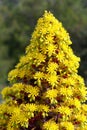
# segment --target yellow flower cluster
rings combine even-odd
[[[4,88],[2,91],[2,95],[4,99],[7,99],[12,98],[24,100],[24,97],[25,93],[26,93],[28,100],[32,101],[35,100],[35,96],[36,98],[39,94],[39,88],[35,86],[34,88],[32,85],[28,85],[21,83],[16,83],[14,84],[12,85],[14,86]]]
[[[58,108],[58,111],[59,113],[65,115],[63,116],[68,115],[68,117],[71,113],[71,111],[69,107],[65,106],[62,106]]]
[[[53,62],[50,62],[48,65],[47,72],[52,74],[55,73],[58,68],[58,64]]]
[[[66,122],[68,121],[64,122],[61,122],[60,126],[60,130],[64,130],[62,129],[67,130],[75,130],[73,124],[70,122]]]
[[[57,123],[51,120],[47,121],[49,122],[44,123],[43,128],[45,130],[59,130],[59,128],[57,124],[55,124]]]
[[[50,130],[87,130],[87,106],[85,103],[87,99],[87,90],[84,81],[82,77],[78,75],[78,70],[80,58],[74,55],[73,51],[70,46],[72,43],[69,36],[68,32],[64,29],[61,23],[49,12],[45,11],[44,15],[38,21],[35,30],[33,34],[29,45],[26,49],[25,56],[20,57],[19,63],[15,67],[15,69],[11,71],[8,75],[8,79],[12,85],[3,89],[2,94],[5,101],[0,106],[0,130],[22,130],[26,129],[33,130],[37,129]]]

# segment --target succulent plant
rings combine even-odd
[[[19,63],[15,67],[8,75],[8,80],[10,81],[10,85],[2,90],[2,94],[4,101],[0,106],[0,130],[87,130],[87,113],[86,96],[87,92],[83,78],[78,74],[78,70],[80,58],[76,56],[70,46],[72,43],[69,35],[60,22],[55,18],[51,12],[45,11],[44,15],[38,21],[34,32],[33,32],[29,46],[26,47],[25,55],[20,58]]]

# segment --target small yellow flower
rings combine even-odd
[[[50,64],[49,62],[47,69],[48,73],[53,73],[57,70],[58,66],[58,64],[53,62],[51,62]]]
[[[8,75],[8,80],[11,81],[15,79],[16,79],[16,78],[18,74],[18,70],[17,69],[13,69],[15,70],[10,71]]]
[[[7,127],[11,129],[12,128],[14,130],[17,128],[18,128],[19,124],[21,125],[19,126],[22,126],[26,128],[28,127],[28,119],[23,111],[20,110],[20,108],[14,108],[13,113],[8,123],[8,126]],[[9,130],[9,129],[8,128],[8,130]]]
[[[55,50],[57,49],[55,45],[53,44],[48,44],[47,49],[48,55],[49,57],[53,55],[51,54],[55,54]]]
[[[6,98],[10,93],[10,89],[11,91],[10,87],[5,87],[2,91],[1,93],[3,97],[4,98]]]
[[[82,111],[86,113],[87,113],[87,104],[82,104],[81,108],[82,106]]]
[[[34,74],[34,78],[38,81],[36,81],[38,86],[41,86],[41,81],[44,77],[44,73],[42,72],[37,72]]]
[[[37,105],[32,103],[30,104],[26,104],[25,109],[27,110],[25,111],[29,111],[32,112],[37,111]]]
[[[42,53],[45,54],[47,53],[46,46],[46,45],[41,44],[40,48]]]
[[[53,37],[52,35],[48,35],[47,34],[46,39],[49,43],[49,44],[54,42]]]
[[[35,79],[39,80],[43,79],[44,75],[43,72],[36,72],[34,76]]]
[[[61,83],[62,82],[64,84],[69,85],[67,86],[75,85],[75,79],[74,81],[73,77],[67,77],[69,78],[62,79]]]
[[[57,85],[58,81],[56,80],[58,80],[58,76],[55,74],[51,74],[50,76],[49,74],[47,81],[48,79],[48,81],[52,86],[53,87]]]
[[[81,123],[86,122],[87,122],[87,116],[83,114],[77,114],[76,116],[75,114],[75,119]]]
[[[46,130],[59,130],[59,126],[57,125],[55,121],[50,120],[46,122],[43,124],[43,129]]]
[[[39,88],[37,87],[35,87],[28,85],[27,86],[25,89],[26,94],[27,93],[29,98],[30,98],[31,101],[36,99],[35,98],[37,95],[38,97],[39,92]]]
[[[74,125],[70,122],[66,122],[68,121],[64,122],[61,122],[60,125],[60,130],[64,130],[62,129],[67,130],[74,130]]]
[[[80,109],[81,108],[81,104],[79,100],[76,98],[72,99],[71,98],[68,102],[68,105],[71,106],[76,107],[74,108]]]
[[[45,112],[49,112],[49,106],[42,104],[41,104],[36,107],[38,107],[38,111]]]
[[[46,95],[46,97],[50,99],[55,98],[57,97],[58,91],[55,89],[49,89],[51,90],[47,90]]]
[[[26,73],[27,72],[23,69],[20,69],[18,75],[21,79],[24,78],[24,77]]]
[[[64,62],[65,60],[64,52],[61,50],[61,52],[59,52],[56,56],[59,61]]]
[[[36,66],[37,66],[41,64],[41,62],[45,62],[45,55],[44,55],[40,53],[36,52],[34,58],[35,58],[34,63]]]
[[[81,96],[81,97],[85,98],[87,94],[87,88],[85,87],[81,87],[83,88],[79,88],[79,92]]]
[[[71,111],[69,107],[66,106],[62,106],[58,108],[58,110],[61,114],[66,115],[67,115],[67,116],[71,114]]]
[[[59,89],[60,95],[68,96],[72,96],[73,94],[72,88],[67,87],[69,88],[63,87],[62,87]]]
[[[18,116],[19,114],[20,116],[21,112],[20,108],[16,107],[13,109],[13,114]]]

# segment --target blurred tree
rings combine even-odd
[[[9,63],[9,65],[7,64],[3,64],[2,58],[3,60],[4,58],[3,54],[2,56],[1,54],[2,59],[0,59],[1,61],[1,66],[5,65],[4,66],[6,69],[1,71],[4,76],[1,78],[0,79],[0,83],[3,84],[6,80],[6,78],[3,77],[8,77],[7,76],[7,71],[12,68],[10,66],[13,66],[17,61],[19,57],[24,51],[24,47],[27,45],[30,38],[30,35],[34,27],[35,23],[35,22],[37,19],[42,13],[43,12],[46,5],[46,0],[42,2],[42,1],[37,0],[37,2],[35,5],[35,0],[22,0],[20,1],[16,0],[12,0],[10,3],[10,0],[3,0],[1,5],[0,6],[0,25],[1,29],[0,34],[0,45],[2,45],[5,47],[3,48],[6,53],[6,55],[8,55],[9,60],[5,57],[5,61],[8,61]],[[33,11],[32,13],[32,9],[33,7]],[[3,78],[3,80],[2,82],[2,78]],[[3,53],[3,50],[2,51]]]

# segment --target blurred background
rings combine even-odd
[[[7,85],[9,84],[7,80],[7,76],[9,71],[14,68],[14,67],[17,63],[21,55],[24,55],[25,49],[24,49],[29,43],[30,38],[39,17],[43,15],[45,9],[46,10],[51,11],[57,19],[63,23],[63,25],[68,32],[69,32],[72,42],[73,42],[72,47],[74,51],[74,53],[78,56],[80,56],[81,60],[79,71],[79,73],[84,79],[86,84],[87,82],[87,0],[0,0],[0,91]],[[0,99],[1,101],[1,97]]]

